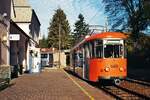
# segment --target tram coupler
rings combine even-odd
[[[120,79],[114,79],[114,84],[116,85],[120,85],[121,81]]]

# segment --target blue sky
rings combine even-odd
[[[72,29],[73,29],[74,23],[77,21],[79,13],[82,13],[85,19],[86,23],[90,24],[91,25],[95,24],[98,25],[104,25],[105,19],[104,10],[104,6],[101,1],[103,0],[29,0],[29,3],[36,12],[39,19],[41,23],[41,30],[42,36],[44,33],[47,37],[48,32],[47,28],[49,27],[49,24],[51,20],[53,15],[54,15],[56,9],[60,8],[64,10],[64,11],[67,16],[67,18]]]

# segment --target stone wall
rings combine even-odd
[[[2,42],[2,38],[5,34],[7,37],[7,26],[0,22],[0,65],[6,65],[7,63],[7,58],[8,60],[7,55],[7,51],[9,48],[6,43],[7,42]]]

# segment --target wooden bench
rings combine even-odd
[[[5,79],[0,79],[0,87],[4,85],[9,84],[9,81]]]

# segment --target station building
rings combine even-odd
[[[60,63],[60,67],[67,67],[65,66],[69,65],[69,60],[70,62],[69,55],[69,50],[63,50],[59,51],[58,49],[54,48],[41,48],[41,66],[44,67],[59,67],[59,61]]]
[[[20,34],[20,40],[18,41],[12,41],[11,43],[11,47],[14,48],[11,53],[11,60],[10,58],[11,65],[16,66],[20,65],[19,66],[19,68],[21,68],[26,72],[31,72],[38,67],[40,67],[39,61],[38,58],[40,58],[40,56],[38,56],[40,52],[39,46],[40,28],[41,25],[39,20],[35,12],[28,3],[27,0],[13,0],[12,5],[14,14],[13,12],[11,15],[12,20],[22,31],[23,32],[18,32],[13,29],[12,28],[13,33],[11,34]],[[13,59],[16,56],[12,54],[17,54],[15,55],[19,58]],[[16,46],[18,50],[15,49]],[[38,62],[36,61],[38,60]],[[17,51],[19,52],[16,52]]]
[[[37,72],[41,64],[40,63],[40,49],[37,47],[39,47],[40,27],[41,25],[37,15],[36,14],[36,13],[28,3],[27,0],[1,0],[0,7],[0,66],[3,65],[5,65],[13,67],[12,69],[18,69],[21,74],[24,72]]]

